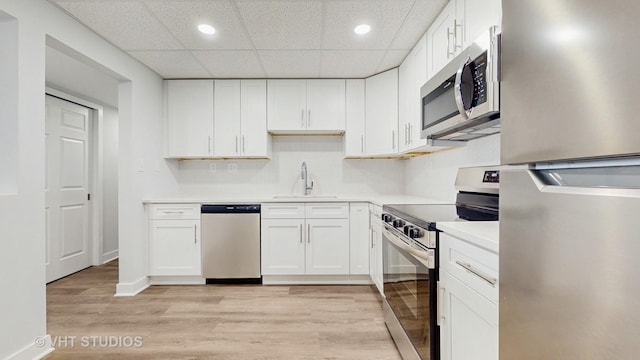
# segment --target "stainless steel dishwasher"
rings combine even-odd
[[[250,205],[201,205],[202,271],[207,283],[261,283],[260,244],[260,205],[254,204]]]

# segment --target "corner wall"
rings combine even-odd
[[[175,195],[178,189],[176,180],[172,174],[176,169],[162,160],[162,119],[162,79],[147,68],[81,25],[45,0],[0,0],[0,10],[17,20],[18,75],[16,88],[18,96],[16,115],[10,113],[5,121],[17,120],[18,128],[8,135],[18,140],[17,191],[13,194],[0,196],[0,228],[2,232],[2,250],[0,254],[0,282],[5,290],[0,298],[0,359],[33,359],[44,355],[50,348],[50,344],[41,345],[33,339],[42,338],[47,342],[46,317],[44,191],[45,49],[48,35],[99,66],[109,70],[121,81],[119,103],[119,131],[120,147],[118,168],[119,214],[120,282],[127,284],[146,278],[145,264],[141,264],[140,259],[145,257],[143,197]],[[140,159],[150,166],[143,172],[137,171],[136,165]]]

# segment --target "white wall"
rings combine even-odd
[[[277,136],[272,138],[272,160],[204,161],[180,161],[180,195],[190,197],[223,197],[229,195],[254,195],[303,193],[303,186],[300,177],[301,165],[303,161],[307,162],[310,177],[314,179],[314,189],[311,194],[389,194],[404,192],[404,161],[388,160],[344,160],[343,138],[339,136]],[[238,173],[228,173],[227,166],[230,162],[238,165]],[[216,168],[215,174],[209,171],[209,164],[215,164]]]
[[[469,141],[466,146],[442,151],[432,154],[411,159],[406,162],[406,194],[423,196],[446,201],[455,201],[456,191],[454,185],[458,168],[471,166],[494,165],[500,164],[500,134]]]
[[[144,216],[141,200],[146,197],[173,195],[179,190],[174,175],[177,165],[162,160],[162,108],[162,81],[160,77],[63,13],[45,0],[0,0],[0,10],[18,20],[18,68],[11,71],[17,71],[17,114],[19,127],[9,135],[18,140],[18,169],[16,194],[0,195],[0,228],[2,232],[2,242],[0,254],[0,282],[5,290],[0,298],[0,358],[31,359],[40,355],[48,349],[34,345],[34,338],[46,335],[46,329],[44,195],[44,135],[45,50],[47,35],[83,56],[83,61],[102,66],[121,81],[118,97],[119,121],[119,157],[118,161],[120,278],[119,290],[130,291],[146,280],[146,263],[139,260],[146,258]],[[137,171],[141,160],[147,165],[144,172]]]
[[[103,212],[103,240],[101,256],[102,263],[113,259],[118,256],[118,128],[118,110],[109,106],[104,106],[103,109]]]

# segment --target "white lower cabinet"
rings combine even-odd
[[[201,271],[200,211],[199,206],[193,205],[182,206],[178,205],[152,205],[150,209],[149,232],[149,276],[201,276]]]
[[[382,241],[382,224],[381,220],[382,208],[376,205],[369,205],[370,215],[370,237],[371,241],[370,254],[370,276],[374,284],[375,284],[381,295],[383,295],[383,264]]]
[[[262,275],[349,275],[349,234],[348,203],[322,203],[294,204],[262,204],[261,249]],[[304,217],[304,214],[320,214],[313,218]],[[285,213],[290,213],[292,218],[280,218]]]
[[[370,255],[371,241],[370,234],[369,203],[351,203],[350,206],[349,224],[350,238],[350,274],[365,275],[369,275],[370,271]]]
[[[349,219],[306,219],[307,231],[306,254],[306,274],[311,275],[336,275],[349,274]]]
[[[441,232],[440,243],[440,270],[439,293],[440,311],[439,322],[441,334],[441,360],[448,360],[498,360],[498,288],[497,277],[498,255],[471,243]]]
[[[305,274],[305,234],[304,236],[305,223],[305,219],[262,219],[261,224],[261,266],[263,275],[284,275]]]
[[[444,317],[441,327],[441,359],[462,360],[472,359],[477,360],[498,360],[498,305],[484,297],[445,271],[441,271],[440,275],[441,283],[447,283],[442,287],[443,297],[442,309]]]

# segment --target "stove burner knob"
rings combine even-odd
[[[404,226],[406,222],[400,219],[397,219],[393,221],[393,225],[395,228],[399,228]]]
[[[407,225],[405,226],[403,231],[405,235],[409,236],[409,234],[411,230],[413,227],[411,225]]]
[[[409,229],[408,234],[409,237],[412,238],[419,238],[423,236],[423,231],[418,228],[412,227],[414,228]]]
[[[381,218],[383,222],[390,223],[394,220],[394,217],[392,215],[388,214],[382,214]]]

